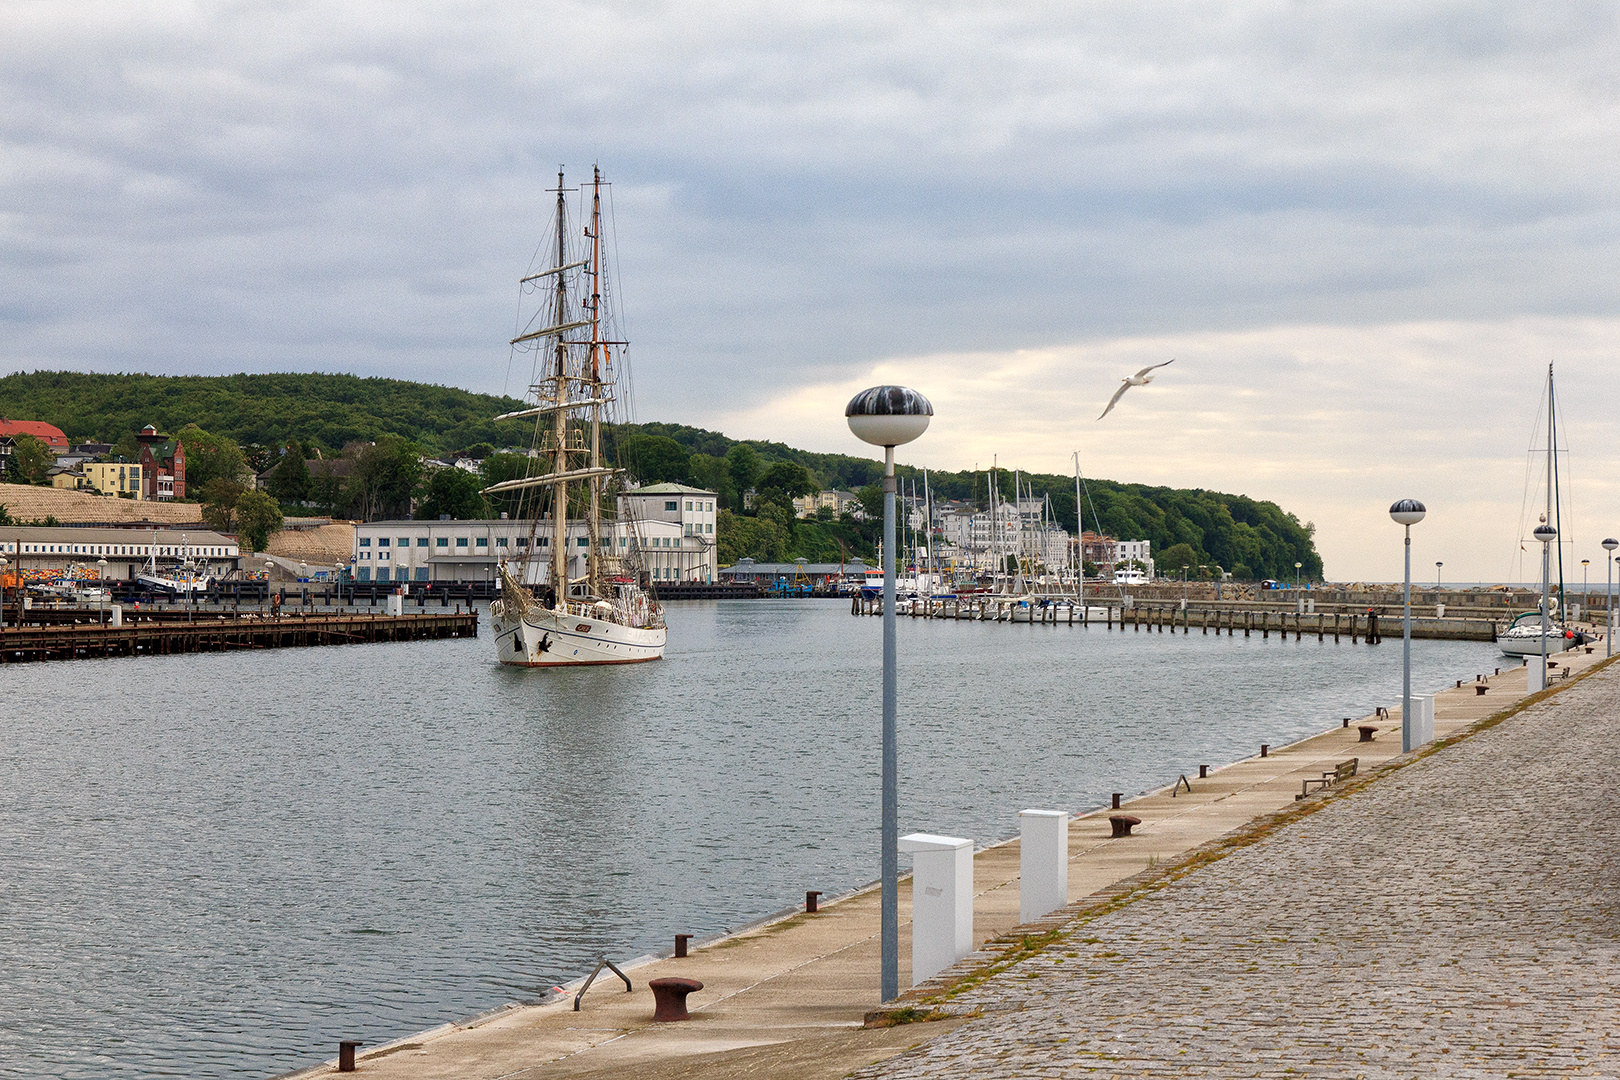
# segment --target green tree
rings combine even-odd
[[[732,565],[745,556],[759,562],[783,562],[788,557],[790,537],[782,526],[768,518],[750,518],[722,509],[717,517],[717,557],[721,565]]]
[[[1188,574],[1189,581],[1196,576],[1196,567],[1202,562],[1206,562],[1207,558],[1201,555],[1186,543],[1179,543],[1168,548],[1154,557],[1154,562],[1158,572],[1168,577],[1180,577],[1182,565],[1189,567]]]
[[[187,491],[204,491],[210,482],[216,479],[223,479],[241,484],[248,472],[245,455],[239,446],[229,438],[208,433],[195,424],[189,424],[176,435],[184,448]]]
[[[744,443],[737,443],[726,452],[725,460],[734,495],[733,508],[740,513],[743,508],[743,498],[746,492],[754,488],[762,469],[758,453],[750,446]]]
[[[310,496],[311,476],[305,456],[305,450],[299,441],[294,439],[287,446],[280,462],[267,478],[267,489],[272,496],[283,501],[302,501]]]
[[[858,493],[867,521],[876,521],[880,526],[883,520],[885,507],[885,494],[880,484],[870,484],[861,488]]]
[[[689,460],[689,474],[693,483],[700,487],[713,491],[717,494],[719,503],[722,508],[734,505],[735,494],[725,459],[704,453],[693,453]]]
[[[690,452],[674,439],[656,435],[633,434],[621,438],[618,443],[620,464],[644,484],[687,481],[689,472]]]
[[[47,443],[31,435],[23,434],[15,436],[11,467],[25,484],[43,484],[48,482],[48,472],[56,460]]]
[[[203,485],[199,493],[202,502],[204,520],[217,531],[228,532],[233,529],[235,508],[245,489],[240,481],[223,477],[215,477]]]
[[[385,437],[374,444],[359,449],[355,457],[355,468],[345,491],[349,508],[365,521],[408,518],[421,475],[421,455],[415,446],[406,440],[395,437]]]
[[[425,484],[425,493],[416,515],[420,520],[433,520],[445,515],[457,520],[471,520],[486,518],[490,514],[482,490],[484,483],[480,475],[455,467],[436,469]]]
[[[6,505],[0,502],[0,527],[15,525],[15,522]]]
[[[262,552],[267,545],[269,536],[282,528],[284,517],[277,502],[263,491],[253,490],[244,492],[237,501],[234,508],[239,538],[243,546],[257,552]]]

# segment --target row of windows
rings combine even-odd
[[[670,537],[651,537],[647,546],[670,548],[681,547],[680,538]],[[357,545],[362,549],[361,558],[370,558],[367,550],[372,546],[372,538],[361,537]],[[488,537],[473,538],[473,547],[487,550],[489,546]],[[469,548],[469,537],[457,537],[455,545],[459,551]],[[449,549],[449,538],[438,537],[435,544],[436,549]],[[517,537],[515,547],[522,548],[528,547],[528,537]],[[496,548],[505,548],[509,545],[506,537],[500,537],[495,540]],[[377,548],[386,548],[390,546],[388,538],[377,538]],[[588,537],[577,537],[576,543],[578,547],[588,547]],[[544,548],[549,547],[550,537],[539,537],[538,546]],[[620,548],[628,548],[628,537],[620,536],[617,543]],[[603,547],[611,546],[613,538],[604,536],[599,539]],[[408,538],[400,538],[398,548],[409,548]],[[427,538],[418,538],[417,548],[427,548]],[[378,557],[379,561],[386,559],[388,554],[379,551]],[[691,536],[693,527],[688,524],[686,535]],[[708,525],[708,531],[712,533],[714,526]]]
[[[714,507],[712,501],[694,500],[685,500],[685,510],[689,512],[713,512]],[[663,507],[666,512],[678,512],[681,504],[676,500],[666,500]]]
[[[104,545],[24,544],[21,549],[22,553],[104,555],[149,555],[152,551],[151,545]],[[201,548],[184,548],[176,546],[161,546],[156,550],[159,555],[179,556],[188,553],[193,556],[208,557],[228,557],[233,554],[228,549],[215,547]],[[0,550],[17,551],[19,547],[15,543],[0,546]]]

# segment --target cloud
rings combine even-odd
[[[716,426],[736,436],[773,439],[817,450],[863,455],[873,451],[849,435],[842,419],[843,404],[864,386],[893,381],[921,389],[936,406],[936,418],[922,439],[900,451],[899,460],[937,469],[986,469],[992,461],[1033,471],[1072,475],[1075,450],[1086,475],[1166,486],[1211,488],[1271,500],[1315,525],[1328,575],[1340,579],[1390,580],[1401,576],[1401,548],[1386,515],[1390,502],[1419,497],[1432,511],[1413,538],[1418,567],[1445,562],[1449,580],[1525,580],[1538,574],[1518,556],[1545,496],[1541,482],[1546,358],[1558,357],[1562,438],[1570,452],[1561,460],[1568,566],[1585,557],[1602,566],[1601,537],[1615,532],[1620,488],[1606,477],[1614,421],[1604,405],[1620,388],[1610,360],[1620,339],[1620,320],[1531,319],[1493,322],[1427,322],[1356,327],[1310,325],[1109,339],[1055,349],[892,358],[845,379],[791,387],[764,404],[722,413]],[[1102,422],[1095,419],[1123,375],[1174,356],[1150,386],[1132,389]]]
[[[1231,373],[1182,413],[1193,425],[1140,441],[1117,475],[1180,484],[1219,468],[1223,485],[1289,502],[1281,436],[1326,448],[1312,466],[1335,476],[1370,459],[1365,430],[1381,414],[1346,408],[1345,365],[1315,361],[1296,335],[1434,366],[1427,387],[1522,382],[1526,357],[1489,346],[1500,327],[1532,327],[1535,347],[1595,348],[1620,312],[1613,57],[1620,42],[1611,4],[1137,3],[459,3],[414,7],[370,2],[1,3],[0,96],[0,370],[43,368],[188,372],[333,369],[511,391],[505,347],[520,275],[545,232],[557,162],[576,180],[598,161],[612,180],[619,269],[644,416],[719,427],[922,355],[988,419],[958,440],[965,456],[1039,430],[1080,372],[1008,357],[1106,357],[1084,376],[1108,387],[1134,351],[1204,341],[1200,370]],[[1405,446],[1465,472],[1477,440],[1442,437]],[[1183,392],[1164,381],[1133,405],[1139,415]],[[1257,385],[1288,372],[1287,411]],[[1418,326],[1443,327],[1451,346],[1419,347]]]

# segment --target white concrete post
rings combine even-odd
[[[1446,605],[1442,603],[1436,603],[1436,618],[1444,618]]]
[[[386,598],[386,613],[390,616],[402,616],[404,613],[404,597],[396,593],[391,593]]]
[[[110,608],[110,620],[109,625],[112,627],[121,627],[123,610],[122,605],[112,605]]]
[[[1030,923],[1066,905],[1068,887],[1068,836],[1070,816],[1067,812],[1031,809],[1021,811],[1020,923]]]
[[[1527,682],[1527,692],[1532,694],[1545,689],[1547,668],[1546,663],[1538,653],[1526,658]]]
[[[1411,700],[1413,709],[1412,749],[1434,740],[1435,695],[1414,695]]]
[[[919,984],[972,951],[973,877],[971,839],[919,833],[899,837],[898,850],[914,854],[912,887],[913,905],[913,985]]]

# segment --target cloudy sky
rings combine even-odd
[[[510,392],[507,350],[520,275],[544,232],[557,165],[577,179],[599,162],[612,182],[622,299],[633,341],[638,415],[826,450],[861,451],[841,421],[846,397],[874,381],[907,381],[936,401],[936,425],[902,457],[940,469],[1000,463],[1066,473],[1076,450],[1088,475],[1244,492],[1314,521],[1330,577],[1398,577],[1400,540],[1385,511],[1396,497],[1423,498],[1432,514],[1415,532],[1414,559],[1424,575],[1493,580],[1535,573],[1519,560],[1526,467],[1547,363],[1558,364],[1570,451],[1569,559],[1603,565],[1597,540],[1620,529],[1613,416],[1620,407],[1620,216],[1616,7],[1597,3],[762,3],[215,3],[0,0],[0,368],[176,373],[328,369]],[[1100,423],[1094,419],[1122,374],[1174,356],[1177,362]]]

